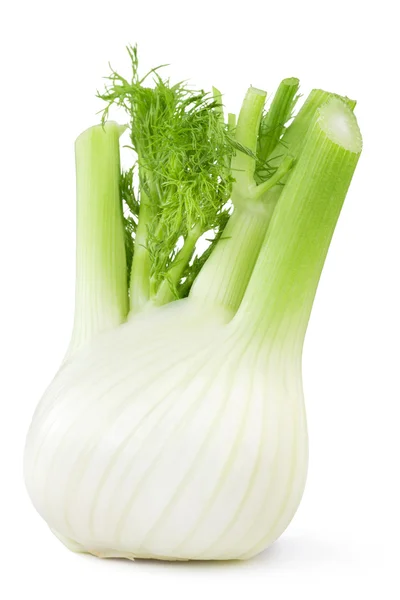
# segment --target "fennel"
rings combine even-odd
[[[192,90],[185,84],[172,85],[154,70],[145,78],[139,78],[136,48],[130,49],[133,74],[129,81],[113,71],[108,88],[100,95],[107,103],[102,123],[83,132],[76,141],[77,200],[77,271],[75,319],[71,343],[65,361],[38,406],[27,437],[24,466],[27,489],[36,508],[54,532],[70,549],[99,556],[146,557],[171,560],[248,558],[263,550],[285,530],[299,504],[306,480],[308,448],[301,370],[303,341],[326,254],[361,151],[361,136],[353,111],[355,102],[321,90],[313,90],[289,126],[300,85],[295,78],[284,79],[266,112],[266,92],[250,87],[237,120],[231,113],[225,124],[221,93],[215,88],[212,94]],[[130,169],[121,174],[119,138],[125,128],[106,118],[113,103],[126,110],[130,140],[136,158]],[[209,245],[202,252],[199,242],[207,236]]]

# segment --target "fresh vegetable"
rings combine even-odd
[[[75,323],[67,356],[36,410],[27,438],[24,468],[27,488],[34,505],[56,535],[71,549],[100,556],[147,557],[172,560],[250,558],[264,549],[284,531],[299,505],[307,472],[307,436],[302,387],[301,362],[303,342],[318,283],[335,226],[363,145],[350,99],[314,89],[291,122],[299,85],[297,78],[284,79],[266,109],[266,93],[250,86],[237,119],[231,113],[225,123],[221,92],[214,88],[212,95],[162,78],[159,68],[140,78],[136,48],[129,48],[133,73],[129,81],[113,70],[101,98],[106,102],[102,122],[80,134],[76,142],[77,204],[77,270]],[[107,119],[114,107],[125,112],[124,126]],[[130,168],[120,172],[121,145],[132,159]]]

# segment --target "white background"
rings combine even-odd
[[[365,598],[394,599],[399,597],[400,522],[399,465],[400,454],[399,323],[399,140],[398,28],[394,1],[274,1],[213,2],[144,1],[12,1],[2,5],[0,21],[1,68],[0,189],[2,408],[0,420],[1,469],[0,520],[0,598],[8,599],[161,598],[254,598],[323,600]],[[65,549],[36,514],[25,491],[22,476],[22,455],[25,435],[38,398],[63,358],[72,324],[74,284],[74,140],[81,130],[96,122],[99,105],[94,96],[108,70],[107,62],[122,70],[128,65],[123,46],[138,42],[144,68],[170,62],[172,79],[190,78],[200,87],[220,86],[230,110],[237,111],[246,88],[250,84],[273,91],[282,77],[299,76],[304,95],[313,87],[325,88],[358,99],[356,112],[364,137],[364,151],[331,246],[315,304],[304,351],[304,378],[310,438],[310,463],[308,483],[301,507],[288,530],[274,546],[248,563],[212,564],[174,564],[101,560],[73,554]]]

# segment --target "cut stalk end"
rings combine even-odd
[[[318,123],[321,128],[326,134],[331,141],[347,150],[357,153],[361,152],[362,146],[362,137],[354,114],[339,98],[333,97],[319,109]]]

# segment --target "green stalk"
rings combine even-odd
[[[208,302],[212,302],[216,306],[224,307],[227,311],[229,316],[233,316],[237,309],[243,296],[250,277],[260,248],[262,244],[278,198],[281,192],[280,186],[275,186],[288,171],[292,164],[292,159],[287,156],[273,177],[260,186],[254,187],[252,194],[247,200],[246,204],[239,202],[227,224],[218,245],[205,264],[199,276],[195,281],[189,297],[200,299],[205,295]],[[265,199],[259,201],[263,193]],[[271,190],[270,194],[266,194],[267,190]]]
[[[240,302],[253,267],[255,259],[253,261],[254,248],[259,249],[265,234],[265,228],[270,219],[270,207],[257,202],[252,202],[250,208],[245,205],[255,185],[254,174],[256,163],[255,156],[258,134],[266,93],[251,86],[245,97],[239,116],[235,132],[235,142],[251,150],[253,156],[238,150],[232,160],[232,169],[235,180],[232,192],[232,200],[236,209],[227,224],[221,239],[192,286],[190,297],[212,305],[222,306],[231,311],[235,311]],[[230,119],[232,125],[233,115]]]
[[[257,187],[253,179],[248,186],[239,188],[236,182],[233,187],[232,198],[235,209],[229,220],[222,236],[194,283],[189,296],[211,306],[224,306],[232,315],[236,312],[241,302],[255,264],[277,202],[283,190],[282,184],[269,189],[268,181]],[[308,130],[318,108],[335,95],[321,90],[313,90],[272,154],[273,160],[269,159],[277,172],[272,181],[274,183],[285,178],[287,168],[300,154]],[[246,131],[246,140],[254,145],[254,140],[258,132],[257,117],[252,111],[262,111],[260,104],[254,110],[251,103],[247,104],[247,95],[239,117],[242,127],[236,131],[236,141],[245,145],[245,136],[240,139],[241,131]],[[237,160],[244,160],[248,167],[248,171],[254,172],[255,160],[239,151]],[[246,130],[246,120],[249,126]]]
[[[99,333],[116,327],[126,319],[128,308],[127,277],[122,210],[119,185],[120,181],[120,161],[119,138],[125,128],[114,122],[107,122],[104,127],[100,125],[89,128],[78,137],[75,144],[76,166],[76,217],[77,221],[76,244],[76,286],[74,327],[67,357],[86,344]]]
[[[152,216],[152,212],[149,199],[142,186],[141,189],[140,204],[137,228],[136,229],[134,252],[131,269],[129,298],[130,300],[130,313],[139,312],[148,302],[150,295],[150,260],[147,246],[148,236],[148,228],[150,224]]]
[[[305,144],[297,164],[291,173],[278,202],[269,229],[236,319],[247,329],[267,337],[288,329],[302,344],[323,265],[342,205],[359,158],[362,146],[361,135],[354,115],[341,99],[332,98],[319,109],[307,135]]]
[[[177,298],[173,290],[177,288],[184,270],[192,256],[196,244],[202,232],[200,224],[197,224],[191,229],[186,238],[182,247],[176,256],[171,267],[168,271],[168,278],[163,280],[152,301],[154,305],[162,305],[172,301]]]
[[[228,318],[234,315],[244,294],[253,269],[256,257],[265,237],[265,232],[272,215],[275,203],[252,203],[252,210],[239,204],[232,214],[216,247],[201,270],[192,287],[189,296],[195,300],[212,306],[226,308]]]
[[[282,81],[279,86],[269,110],[261,122],[260,131],[258,153],[258,158],[260,162],[264,163],[276,146],[284,131],[285,125],[290,118],[298,96],[299,82],[298,78],[287,78]]]
[[[254,175],[256,164],[255,156],[257,151],[257,144],[259,128],[266,96],[266,92],[250,86],[243,102],[236,127],[235,138],[236,142],[250,151],[249,153],[238,151],[232,159],[231,166],[235,180],[234,191],[236,196],[247,197],[249,188],[254,186]]]

